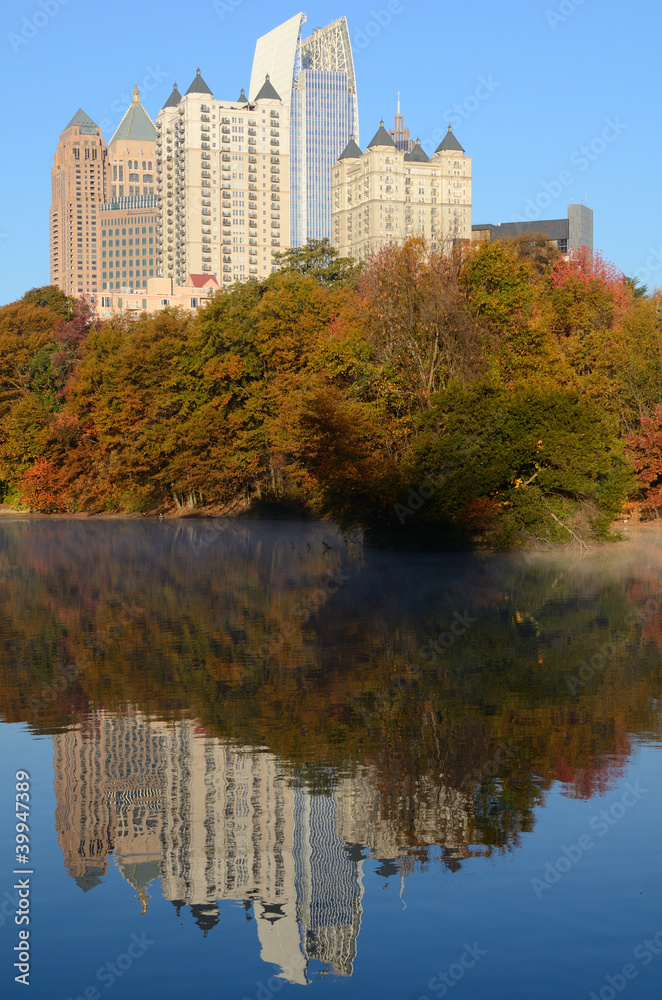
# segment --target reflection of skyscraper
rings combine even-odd
[[[67,869],[85,892],[99,884],[112,854],[122,875],[131,883],[146,910],[149,884],[160,876],[163,896],[181,910],[185,905],[205,936],[219,924],[221,900],[242,901],[254,920],[264,962],[280,967],[280,978],[299,984],[309,983],[309,964],[317,961],[337,975],[351,976],[362,916],[362,860],[364,844],[373,858],[394,859],[381,865],[382,876],[406,871],[406,848],[437,844],[444,847],[443,860],[451,867],[481,850],[470,846],[480,840],[474,825],[472,796],[423,774],[413,786],[385,789],[375,766],[360,768],[356,774],[341,778],[330,794],[320,794],[295,786],[276,756],[260,747],[238,747],[213,738],[190,721],[155,723],[138,714],[117,717],[97,711],[80,728],[54,736],[56,826]]]
[[[302,931],[306,957],[329,965],[337,975],[351,975],[362,911],[361,904],[363,889],[361,878],[361,861],[351,856],[346,844],[341,840],[337,828],[335,795],[313,795],[299,790],[296,797],[295,826],[295,854],[297,909]]]
[[[117,717],[98,711],[82,728],[54,736],[54,780],[56,803],[55,823],[66,866],[81,888],[86,891],[98,884],[107,867],[107,857],[114,853],[124,875],[135,887],[146,907],[146,884],[159,875],[158,865],[161,855],[161,779],[163,743],[160,729],[139,716]]]
[[[310,958],[329,965],[338,974],[350,975],[360,923],[362,891],[359,860],[350,858],[337,831],[335,799],[293,789],[276,756],[259,748],[239,748],[209,737],[191,722],[153,723],[138,715],[117,719],[102,712],[93,715],[83,730],[73,730],[54,737],[56,825],[67,868],[86,892],[99,883],[112,853],[146,909],[148,883],[161,876],[163,896],[180,909],[186,905],[205,936],[219,921],[219,901],[240,900],[253,910],[263,960],[281,967],[281,978],[305,985]]]
[[[256,46],[250,85],[250,99],[254,100],[268,74],[275,89],[290,111],[291,242],[292,246],[305,245],[307,239],[331,239],[331,169],[352,135],[359,141],[358,101],[351,45],[346,17],[341,18],[325,28],[317,28],[309,38],[302,40],[300,31],[307,18],[301,12],[259,39]]]

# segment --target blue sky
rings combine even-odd
[[[308,30],[347,15],[356,61],[362,146],[370,140],[382,117],[391,124],[400,90],[402,109],[412,134],[429,145],[450,122],[473,162],[473,223],[563,217],[568,203],[586,200],[595,213],[595,246],[627,274],[636,274],[651,287],[662,286],[662,208],[658,194],[661,135],[659,127],[660,5],[649,0],[624,4],[618,0],[482,0],[452,5],[436,0],[330,0],[289,5],[247,0],[190,0],[176,4],[158,0],[6,0],[0,11],[0,87],[4,96],[2,151],[0,158],[0,305],[21,296],[28,288],[49,282],[48,219],[52,158],[59,135],[80,105],[101,126],[108,140],[129,103],[135,82],[147,111],[155,118],[176,80],[181,90],[188,88],[198,66],[217,99],[236,99],[242,85],[248,89],[255,38],[303,9],[308,13]]]

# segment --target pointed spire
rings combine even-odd
[[[242,88],[241,91],[239,98],[237,102],[237,103],[242,104],[249,104],[248,99],[246,96],[244,88]]]
[[[78,110],[66,127],[65,131],[72,127],[78,127],[81,134],[96,134],[98,127],[94,121],[80,108]]]
[[[451,125],[449,123],[446,135],[435,152],[436,153],[447,151],[456,151],[464,153],[464,149],[453,134]]]
[[[404,160],[407,162],[429,162],[429,158],[422,146],[420,139],[417,138],[414,148],[409,152],[405,152]]]
[[[117,140],[156,141],[156,127],[140,102],[136,85],[134,92],[132,102],[111,139],[109,145]]]

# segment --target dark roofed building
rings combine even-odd
[[[425,152],[421,144],[420,139],[417,139],[413,148],[410,152],[406,152],[404,158],[405,162],[410,162],[427,163],[430,159]]]
[[[98,133],[99,127],[95,123],[80,107],[74,116],[64,130],[65,131],[72,127],[78,127],[80,134],[94,135]]]
[[[355,141],[353,135],[350,139],[348,144],[340,155],[339,160],[354,158],[360,158],[363,154],[360,148]]]
[[[534,221],[523,220],[515,222],[499,224],[478,224],[472,226],[472,242],[493,242],[500,239],[512,238],[525,234],[532,235],[541,233],[563,253],[569,253],[582,247],[593,249],[593,211],[585,205],[570,204],[566,218]]]
[[[180,103],[181,99],[181,95],[178,90],[176,81],[173,86],[173,90],[167,100],[163,106],[164,108],[171,107],[176,107]]]

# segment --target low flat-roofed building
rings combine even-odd
[[[568,216],[564,219],[559,219],[532,221],[525,221],[497,224],[484,224],[472,225],[471,242],[492,242],[498,239],[512,238],[524,234],[543,233],[563,253],[571,253],[583,247],[593,250],[593,210],[582,204],[570,204],[568,208]]]

